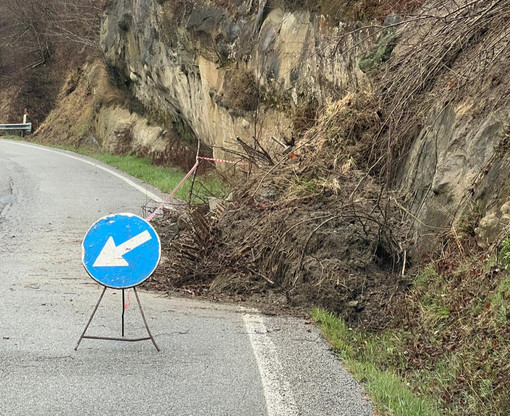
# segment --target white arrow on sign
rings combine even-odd
[[[122,256],[148,241],[152,239],[150,234],[146,229],[145,231],[123,243],[116,247],[113,237],[110,236],[93,265],[93,267],[114,267],[129,266],[129,263]]]

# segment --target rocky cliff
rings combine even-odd
[[[391,183],[405,192],[416,220],[416,240],[425,235],[436,235],[452,225],[470,227],[485,244],[496,237],[508,222],[505,203],[509,195],[505,185],[508,162],[505,155],[509,118],[508,31],[497,23],[509,4],[501,1],[485,10],[481,3],[479,13],[452,2],[427,2],[420,11],[425,23],[419,25],[412,19],[404,25],[397,16],[389,15],[384,24],[390,27],[381,32],[373,21],[370,29],[360,29],[363,24],[337,18],[335,22],[310,8],[275,0],[241,0],[226,2],[216,0],[186,1],[115,0],[110,2],[103,27],[102,44],[108,66],[120,85],[127,87],[146,110],[148,115],[192,144],[198,138],[215,149],[218,156],[224,148],[238,150],[239,140],[252,145],[254,136],[268,150],[278,152],[291,145],[314,123],[317,111],[352,91],[373,91],[387,97],[388,93],[359,69],[367,70],[367,51],[371,52],[376,64],[389,59],[394,45],[388,45],[389,30],[399,29],[393,39],[399,40],[390,60],[395,68],[402,64],[416,71],[411,76],[431,85],[408,92],[419,96],[419,103],[407,101],[408,111],[417,113],[414,128],[403,143],[393,144],[405,151],[394,163],[398,172]],[[428,62],[424,54],[415,54],[411,46],[428,45],[430,56],[447,48],[429,40],[442,36],[433,25],[440,17],[458,40],[455,44],[446,42],[449,48],[425,74],[419,72]],[[401,79],[394,75],[395,83],[407,85],[409,72],[400,67]],[[415,62],[404,62],[411,55]],[[394,130],[406,129],[395,124]],[[469,22],[473,29],[464,30]]]
[[[389,130],[395,137],[403,139],[400,143],[404,151],[396,164],[397,174],[395,185],[406,194],[411,211],[416,218],[415,239],[427,248],[432,239],[450,234],[456,239],[465,236],[476,237],[478,244],[484,247],[500,242],[508,233],[510,196],[508,177],[508,143],[510,131],[510,74],[508,67],[510,60],[510,29],[505,22],[510,11],[510,3],[506,1],[459,3],[451,2],[426,2],[418,16],[434,16],[418,24],[412,21],[402,27],[382,85],[389,89],[383,94],[392,96],[387,100],[394,115],[389,117]]]
[[[257,3],[252,0],[230,2],[208,1],[140,1],[121,0],[110,3],[103,28],[102,42],[107,64],[120,83],[128,87],[153,118],[178,132],[184,138],[194,143],[197,138],[217,149],[235,147],[237,138],[252,145],[254,135],[265,147],[277,149],[292,141],[315,121],[315,112],[319,106],[344,95],[346,91],[367,83],[365,75],[357,68],[355,38],[351,37],[343,42],[338,41],[339,27],[332,28],[326,24],[326,19],[305,9],[290,9],[281,2],[262,0]]]

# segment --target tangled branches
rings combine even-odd
[[[329,109],[320,120],[316,129],[312,129],[292,158],[286,157],[267,170],[255,172],[236,192],[232,202],[225,203],[224,209],[205,215],[196,212],[187,216],[188,225],[179,238],[165,248],[173,268],[167,275],[170,286],[238,295],[263,294],[269,292],[283,294],[290,305],[321,305],[343,313],[353,322],[368,319],[373,323],[373,316],[384,321],[383,314],[370,312],[369,307],[380,309],[391,293],[398,289],[398,276],[404,262],[403,227],[399,210],[374,179],[358,168],[352,156],[364,155],[368,150],[369,137],[377,131],[377,108],[371,95],[347,96]],[[380,292],[380,302],[374,300]]]
[[[385,73],[380,81],[380,91],[383,103],[385,123],[379,135],[385,139],[380,141],[370,157],[373,163],[385,154],[384,163],[380,170],[386,174],[387,180],[391,182],[399,165],[409,148],[411,140],[415,137],[432,102],[442,101],[447,104],[461,96],[475,91],[480,95],[490,82],[497,80],[497,67],[510,57],[510,29],[508,25],[508,17],[510,13],[510,2],[506,0],[479,0],[459,2],[452,1],[432,1],[419,15],[403,23],[401,30],[401,36]],[[497,107],[500,97],[496,97],[496,101],[491,104]]]

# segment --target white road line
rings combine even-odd
[[[283,367],[278,358],[276,348],[269,335],[266,327],[261,316],[248,313],[244,313],[243,316],[244,323],[253,349],[254,354],[259,370],[265,396],[268,416],[294,416],[298,414],[297,408],[290,385],[284,377]]]
[[[14,144],[34,148],[39,150],[58,154],[73,159],[77,160],[95,167],[104,171],[122,180],[134,188],[138,190],[151,199],[158,203],[162,202],[162,199],[153,193],[122,175],[97,163],[78,157],[69,154],[62,151],[57,151],[57,150],[29,144],[8,140],[8,142]]]
[[[249,313],[244,313],[243,319],[252,347],[259,371],[265,395],[268,416],[294,416],[298,413],[296,403],[293,396],[291,388],[287,380],[283,377],[284,373],[283,368],[278,358],[276,348],[274,344],[268,335],[267,329],[261,316]],[[97,163],[59,151],[52,149],[34,145],[12,141],[7,142],[40,150],[59,154],[66,157],[77,160],[95,167],[117,177],[157,202],[162,202],[161,198],[154,194],[120,174]]]

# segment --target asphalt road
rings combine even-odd
[[[0,415],[190,415],[288,416],[305,415],[372,415],[374,410],[362,393],[362,389],[341,366],[313,327],[302,320],[285,317],[268,317],[243,308],[167,297],[147,292],[139,292],[150,328],[162,351],[158,353],[149,341],[130,343],[84,339],[76,352],[74,348],[103,289],[87,275],[81,264],[81,242],[89,227],[99,218],[112,213],[127,212],[142,215],[142,207],[149,199],[161,197],[158,191],[105,165],[69,152],[58,151],[24,143],[0,139]],[[88,332],[92,335],[120,336],[122,304],[120,291],[108,289]],[[126,337],[146,336],[132,291],[128,291],[131,306],[126,310]]]

